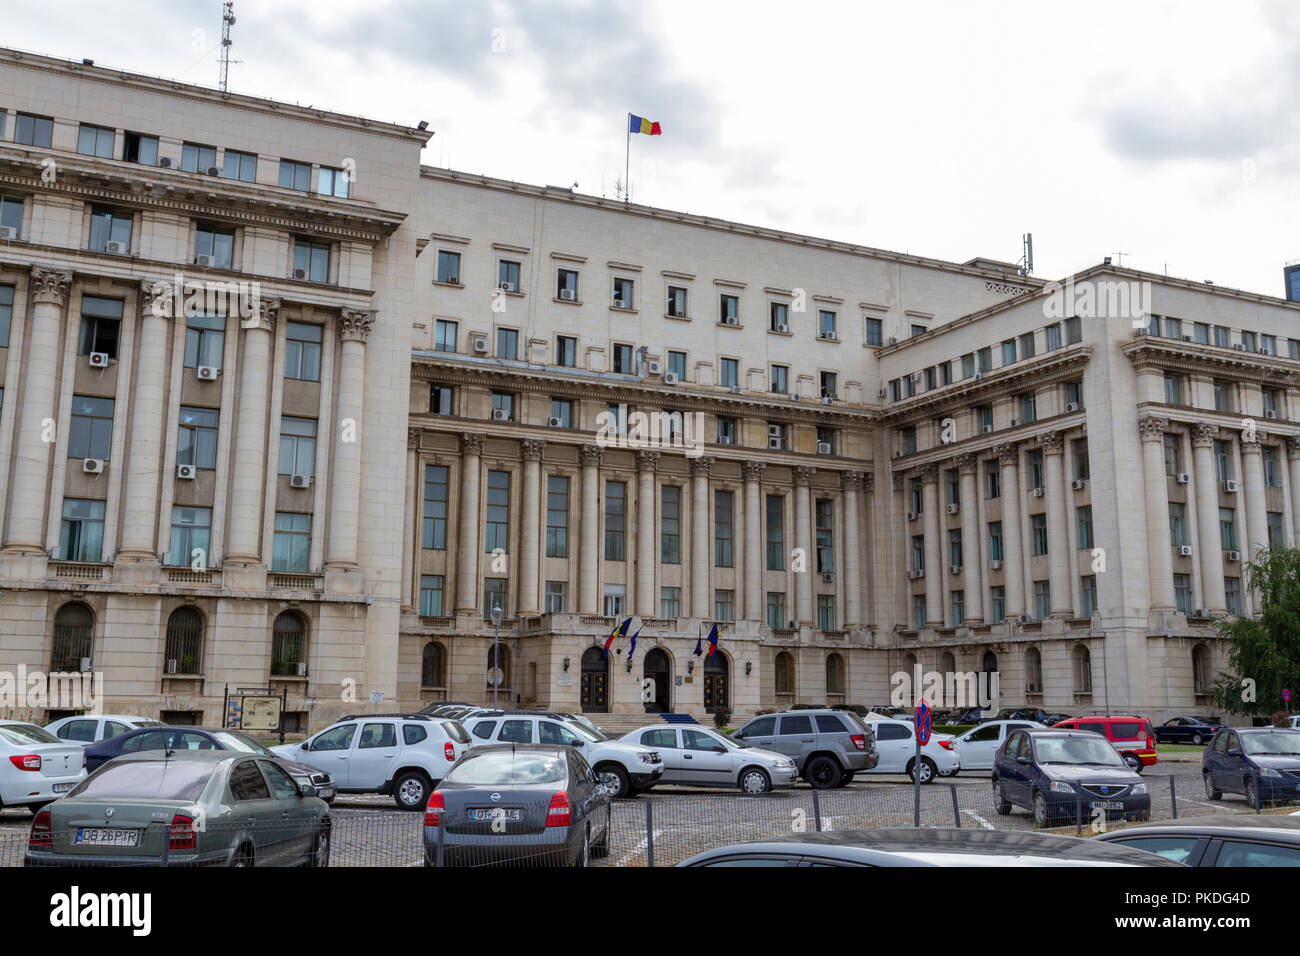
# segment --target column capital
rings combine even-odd
[[[460,437],[460,446],[462,454],[480,456],[482,453],[486,437],[484,434],[464,432]]]
[[[278,297],[266,299],[259,297],[254,300],[254,312],[250,315],[243,317],[241,321],[241,327],[251,330],[255,329],[269,333],[274,331],[279,312],[283,301]]]
[[[422,438],[423,429],[419,427],[408,427],[407,442],[408,449],[418,449]]]
[[[815,468],[807,466],[798,466],[793,469],[794,484],[797,486],[810,486],[813,477],[816,471]]]
[[[953,462],[958,469],[961,475],[977,474],[978,469],[978,459],[974,454],[964,453],[954,457]]]
[[[67,295],[71,285],[72,277],[71,273],[57,272],[34,267],[31,271],[31,283],[35,302],[53,304],[61,307],[65,304]]]
[[[1018,464],[1019,457],[1018,450],[1018,443],[1014,442],[1010,442],[996,446],[993,450],[998,456],[1000,464],[1004,466]]]
[[[932,462],[921,465],[918,470],[920,478],[924,484],[932,484],[937,483],[939,467],[937,463]]]
[[[868,493],[872,493],[874,490],[874,473],[870,472],[863,472],[863,489]]]
[[[905,489],[906,477],[904,472],[900,471],[895,471],[891,472],[892,490],[896,493],[901,492]]]
[[[1062,431],[1049,431],[1041,433],[1037,436],[1037,440],[1045,455],[1058,455],[1062,454],[1064,446],[1064,437]]]
[[[715,460],[713,457],[703,456],[698,458],[690,459],[690,469],[693,476],[700,477],[709,477]]]
[[[654,473],[657,469],[657,465],[661,456],[660,452],[651,450],[642,450],[637,453],[637,465],[640,470]]]
[[[1192,443],[1194,447],[1212,447],[1213,443],[1219,436],[1219,426],[1208,423],[1198,423],[1193,426],[1191,434],[1192,438]]]
[[[742,469],[745,481],[760,481],[767,463],[758,461],[748,461],[743,464]]]
[[[1140,418],[1138,424],[1142,442],[1163,442],[1163,437],[1169,426],[1170,422],[1168,418],[1151,415]]]
[[[141,306],[141,313],[161,318],[171,318],[173,313],[172,305],[175,297],[175,288],[163,279],[146,279],[141,280],[140,284]]]
[[[540,461],[543,455],[546,445],[546,441],[537,439],[527,439],[520,442],[521,457],[525,461]]]
[[[841,472],[840,478],[841,482],[841,487],[846,491],[856,493],[860,488],[863,482],[864,475],[863,471],[853,470]]]
[[[1287,456],[1292,459],[1300,459],[1300,436],[1294,436],[1285,438],[1285,445]]]
[[[1241,442],[1241,448],[1242,454],[1253,454],[1257,455],[1261,453],[1261,441],[1267,438],[1267,434],[1262,431],[1255,429],[1242,431]]]
[[[377,310],[361,310],[345,308],[341,310],[338,325],[338,334],[341,341],[346,343],[352,341],[364,344],[372,329],[377,315]]]
[[[583,444],[580,448],[580,460],[583,467],[591,466],[596,468],[600,465],[603,453],[603,449],[597,444]]]

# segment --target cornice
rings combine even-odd
[[[1213,375],[1230,375],[1235,378],[1273,385],[1300,387],[1300,362],[1276,355],[1266,355],[1216,346],[1205,345],[1141,335],[1120,350],[1129,360],[1135,370],[1150,368],[1175,371],[1181,374],[1198,373]]]

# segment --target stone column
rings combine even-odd
[[[1220,531],[1216,473],[1213,446],[1219,432],[1217,425],[1201,423],[1192,428],[1196,511],[1202,592],[1207,607],[1212,613],[1221,614],[1226,611],[1226,603]]]
[[[518,607],[520,616],[539,614],[539,574],[540,532],[542,521],[540,513],[541,487],[540,483],[541,463],[546,442],[541,440],[528,439],[521,442],[521,456],[523,460],[522,514],[520,554],[518,564]]]
[[[1062,432],[1047,432],[1039,435],[1038,440],[1044,454],[1049,556],[1049,578],[1051,593],[1051,616],[1069,619],[1074,616],[1070,575],[1069,537],[1065,487],[1064,442]]]
[[[970,454],[963,454],[954,459],[960,474],[959,495],[962,531],[963,583],[965,614],[965,624],[975,624],[983,622],[982,597],[983,593],[982,576],[983,570],[980,559],[980,528],[978,518],[978,458]]]
[[[709,550],[710,527],[709,480],[714,459],[709,456],[691,459],[692,487],[691,612],[693,617],[707,619],[712,617],[709,587],[711,564]]]
[[[1002,498],[1003,564],[1007,619],[1012,619],[1025,612],[1024,579],[1024,557],[1022,553],[1021,524],[1021,512],[1023,505],[1018,477],[1018,448],[1016,443],[1008,443],[996,447],[1000,465],[1000,479]]]
[[[1145,498],[1147,559],[1149,568],[1150,610],[1172,611],[1175,607],[1167,485],[1164,460],[1164,436],[1169,424],[1169,419],[1153,416],[1145,416],[1139,420],[1143,459],[1143,481]]]
[[[935,463],[921,466],[920,473],[923,484],[923,527],[925,542],[925,562],[926,623],[928,627],[943,628],[945,619],[944,596],[944,576],[946,572],[939,514],[940,502],[938,488],[938,468]]]
[[[762,532],[763,510],[761,479],[766,466],[764,462],[750,461],[743,464],[745,523],[744,593],[743,619],[754,620],[765,623],[766,619],[762,581],[765,564]]]
[[[914,617],[912,607],[912,586],[906,572],[911,568],[911,528],[905,517],[908,510],[906,477],[902,471],[891,472],[892,506],[894,526],[899,531],[892,544],[897,550],[893,592],[895,596],[895,624],[904,624],[910,630]]]
[[[56,389],[62,316],[73,275],[32,268],[31,283],[34,302],[28,322],[26,368],[14,452],[12,491],[8,506],[8,532],[4,549],[28,553],[43,553],[42,528],[45,511],[44,502],[48,487],[51,450],[58,442],[54,432]]]
[[[243,360],[240,372],[239,401],[235,440],[233,479],[229,525],[230,529],[225,564],[259,565],[262,524],[262,493],[265,483],[266,425],[270,386],[270,363],[271,341],[281,302],[276,298],[256,301],[256,313],[243,319],[244,339]]]
[[[1287,437],[1285,444],[1286,453],[1289,463],[1290,475],[1292,520],[1294,532],[1291,539],[1291,546],[1295,547],[1300,546],[1300,437]]]
[[[462,433],[460,440],[461,457],[460,461],[461,485],[458,505],[459,513],[459,525],[457,547],[457,565],[456,612],[474,613],[479,609],[477,568],[480,548],[479,531],[480,511],[479,500],[481,461],[485,435],[481,434]]]
[[[658,539],[656,516],[657,489],[656,484],[656,472],[660,453],[656,451],[644,450],[637,453],[638,473],[636,548],[637,555],[635,611],[643,618],[660,616],[655,593],[656,547]]]
[[[374,311],[342,309],[338,324],[341,352],[337,397],[337,440],[332,443],[334,449],[330,493],[330,522],[326,566],[332,568],[356,568],[360,505],[361,447],[365,383],[365,342],[373,327],[376,315]]]
[[[1244,559],[1253,559],[1258,550],[1268,548],[1267,505],[1261,457],[1260,434],[1255,432],[1250,438],[1242,437],[1241,445],[1248,540],[1242,551]]]
[[[845,553],[844,566],[845,628],[856,628],[862,626],[862,583],[860,561],[860,520],[859,516],[860,492],[863,476],[863,472],[854,470],[842,473],[841,480],[844,501]]]
[[[602,448],[594,444],[583,444],[580,450],[582,494],[580,536],[579,581],[579,610],[585,614],[598,614],[602,610],[599,592],[599,576],[600,562],[599,467],[602,456]]]
[[[799,626],[810,626],[814,623],[813,592],[813,578],[816,566],[812,527],[811,481],[816,469],[800,465],[794,469],[796,525],[796,547],[802,550],[805,563],[804,569],[796,574],[796,621]]]
[[[422,428],[408,426],[405,492],[404,503],[402,578],[401,596],[404,607],[418,608],[418,584],[415,580],[419,563],[420,548],[416,542],[416,534],[422,534],[423,477],[419,472],[418,459]]]

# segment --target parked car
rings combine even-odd
[[[391,795],[399,809],[418,811],[423,809],[431,792],[454,762],[471,747],[470,737],[459,722],[416,714],[375,714],[346,717],[298,744],[287,744],[271,748],[274,754],[331,773],[337,793],[375,793]]]
[[[1002,720],[1028,720],[1046,724],[1046,714],[1040,707],[1026,706],[1011,708],[1004,708],[998,711],[993,719]]]
[[[1182,866],[1153,854],[1084,839],[1029,831],[1001,831],[949,828],[897,829],[811,833],[772,841],[738,844],[709,850],[678,863],[680,867],[831,866],[912,867],[945,866],[1079,866]]]
[[[1014,731],[997,752],[992,770],[992,785],[997,814],[1008,815],[1014,805],[1031,811],[1038,827],[1052,826],[1059,822],[1074,821],[1080,812],[1087,821],[1100,809],[1108,819],[1149,819],[1150,797],[1146,786],[1109,743],[1090,731],[1049,729]]]
[[[830,709],[837,710],[842,710],[849,711],[855,714],[860,718],[864,717],[869,713],[869,709],[865,705],[857,704],[835,704],[830,706]]]
[[[470,708],[476,706],[467,702],[453,702],[435,702],[427,705],[419,711],[420,714],[428,716],[442,716],[446,712],[458,708]]]
[[[31,723],[13,720],[0,720],[0,806],[26,806],[34,812],[44,805],[72,790],[86,775],[86,752],[80,745],[60,740],[45,729]]]
[[[130,753],[98,769],[62,799],[42,809],[33,821],[24,862],[27,866],[70,866],[161,865],[165,852],[167,865],[282,866],[328,866],[331,835],[329,809],[310,784],[296,781],[286,765],[275,757],[219,750]]]
[[[775,752],[748,746],[725,735],[702,727],[659,724],[641,728],[621,738],[624,742],[642,744],[660,753],[665,769],[658,783],[713,787],[737,787],[748,794],[759,794],[793,785],[799,773],[794,759]]]
[[[945,723],[954,724],[978,724],[990,720],[983,707],[971,707],[969,708],[959,709],[951,713]]]
[[[1044,716],[1042,722],[1051,727],[1063,721],[1073,719],[1071,715],[1059,713],[1051,713]]]
[[[867,714],[875,714],[887,717],[907,716],[909,712],[900,707],[889,705],[884,705],[880,706],[867,706]]]
[[[94,715],[88,714],[61,718],[46,725],[45,729],[60,739],[68,742],[86,745],[114,737],[134,729],[163,726],[162,722],[154,719],[130,715]]]
[[[1281,726],[1295,729],[1300,729],[1300,715],[1293,715],[1286,719],[1288,720]]]
[[[504,862],[556,866],[586,866],[590,858],[608,855],[612,809],[610,795],[580,751],[567,746],[512,743],[475,747],[450,770],[429,799],[423,826],[426,866],[479,865]]]
[[[1008,735],[1016,730],[1033,729],[1046,729],[1046,725],[1034,721],[1016,720],[994,720],[983,723],[963,734],[956,735],[952,743],[958,756],[961,770],[991,770],[998,750],[1005,741]]]
[[[1159,743],[1202,745],[1206,741],[1212,739],[1222,725],[1209,722],[1200,717],[1182,716],[1173,718],[1154,728],[1155,739]]]
[[[1211,745],[1205,749],[1202,759],[1202,771],[1207,796],[1212,800],[1219,800],[1225,792],[1242,794],[1252,806],[1261,801],[1300,799],[1300,731],[1287,728],[1224,728],[1216,734]]]
[[[937,776],[950,776],[963,769],[955,749],[953,735],[933,733],[927,743],[922,746],[919,767],[916,761],[916,736],[913,720],[894,718],[868,721],[867,726],[873,733],[878,762],[869,771],[878,774],[906,774],[916,780],[914,773],[918,775],[922,784],[932,783]]]
[[[665,768],[661,755],[654,749],[635,744],[610,739],[579,724],[570,722],[554,712],[516,710],[512,711],[488,711],[469,720],[466,725],[475,747],[485,743],[530,743],[578,748],[604,785],[611,798],[634,797],[660,781]]]
[[[1112,743],[1115,749],[1134,772],[1140,774],[1145,767],[1155,765],[1158,761],[1155,742],[1149,723],[1145,718],[1133,716],[1112,716],[1094,715],[1071,718],[1052,725],[1053,729],[1090,731],[1099,734]]]
[[[1220,816],[1198,817],[1162,822],[1148,823],[1109,832],[1092,838],[1109,844],[1143,850],[1186,865],[1196,867],[1218,867],[1265,866],[1300,867],[1300,820],[1270,815],[1235,814]]]
[[[851,712],[823,709],[790,711],[754,717],[733,733],[733,739],[747,746],[780,754],[794,760],[800,776],[818,790],[846,786],[855,774],[873,768],[878,760],[871,728]]]
[[[560,716],[572,723],[580,724],[596,735],[604,736],[601,728],[584,715],[572,713],[561,713]]]

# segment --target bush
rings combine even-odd
[[[1278,710],[1271,715],[1271,724],[1276,727],[1289,727],[1290,714],[1285,710]]]
[[[727,727],[729,723],[731,714],[729,710],[724,709],[714,710],[713,715],[715,727],[721,730]]]

